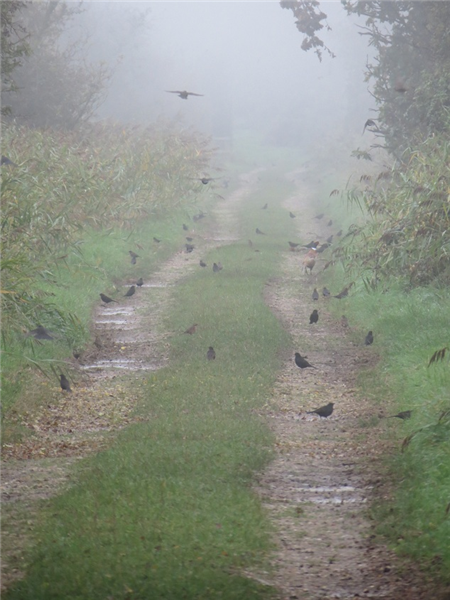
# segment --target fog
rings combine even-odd
[[[366,39],[359,35],[354,18],[349,19],[339,2],[324,2],[321,6],[333,31],[322,30],[320,36],[337,56],[333,58],[324,53],[322,63],[312,51],[306,53],[301,48],[302,36],[296,28],[292,11],[282,9],[277,1],[263,2],[91,2],[84,5],[87,10],[78,18],[75,29],[90,33],[89,59],[106,61],[114,72],[107,97],[97,116],[132,122],[150,122],[161,117],[177,121],[185,127],[193,126],[217,138],[231,138],[240,130],[252,130],[269,143],[284,145],[301,145],[312,140],[316,143],[330,132],[351,139],[359,136],[373,102],[364,82],[364,68],[368,53]],[[185,90],[203,95],[183,99],[165,90]]]

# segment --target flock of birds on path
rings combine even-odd
[[[304,244],[288,241],[290,251],[297,251],[305,248],[307,251],[303,259],[303,265],[306,274],[311,274],[316,262],[317,256],[331,246],[334,236],[330,235],[322,245],[318,240],[313,240],[307,244]],[[27,333],[31,336],[38,340],[53,340],[51,333],[41,325]],[[330,402],[326,405],[306,413],[309,414],[316,414],[320,417],[328,418],[333,412],[334,403]],[[327,287],[323,287],[322,294],[324,298],[332,297],[339,299],[346,298],[354,282],[352,282],[333,297]],[[307,361],[308,357],[296,352],[294,358],[295,365],[301,369],[309,368],[318,369]],[[136,293],[136,289],[145,285],[141,276],[127,291],[123,297],[130,298]],[[63,391],[71,392],[70,382],[62,372],[60,378],[60,386]],[[196,246],[191,243],[194,238],[186,236],[185,253],[192,253]],[[168,91],[168,93],[177,93],[181,99],[187,99],[189,95],[198,96],[203,95],[185,91]],[[313,309],[309,319],[310,325],[317,324],[319,319],[319,313],[317,309]],[[118,301],[101,292],[100,297],[104,306]],[[206,360],[211,361],[216,359],[215,349],[211,346],[207,349]],[[411,415],[411,411],[403,411],[389,418],[409,419]],[[373,333],[370,329],[365,337],[364,344],[369,347],[374,341]],[[132,265],[136,265],[140,255],[133,251],[129,250]],[[17,166],[11,160],[2,155],[1,160],[1,165]],[[213,272],[217,273],[223,269],[222,263],[214,262],[212,268]],[[191,335],[196,332],[198,324],[194,324],[183,333]],[[210,177],[202,177],[198,179],[204,186],[215,179]],[[314,287],[311,298],[315,302],[319,300],[319,291]],[[197,222],[206,216],[202,211],[198,214],[193,216],[193,221]],[[341,323],[344,328],[348,326],[347,318],[342,314]],[[267,235],[257,227],[255,231],[256,235]],[[324,213],[316,214],[315,219],[320,220],[324,217]],[[200,258],[199,265],[203,268],[207,267],[206,263]],[[182,227],[184,231],[189,231],[188,226],[183,223]],[[162,241],[154,236],[153,241],[158,244]],[[293,212],[289,211],[290,218],[297,218]],[[265,211],[268,207],[268,202],[261,208]],[[342,229],[335,235],[339,238],[342,234]],[[330,226],[334,223],[330,219],[326,225]],[[253,248],[253,242],[248,240],[249,246]],[[75,359],[80,355],[74,352]]]

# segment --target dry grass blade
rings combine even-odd
[[[448,350],[448,347],[445,347],[441,349],[436,351],[432,356],[428,364],[428,368],[432,363],[444,360],[445,355],[447,350]]]

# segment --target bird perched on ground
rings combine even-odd
[[[321,213],[319,214],[314,217],[315,219],[320,220],[324,217],[324,213]]]
[[[297,351],[295,354],[295,363],[299,368],[303,369],[309,367],[317,369],[315,367],[309,363],[306,359],[308,357],[302,357]]]
[[[339,230],[336,234],[337,238],[338,237],[342,236],[342,230]]]
[[[302,246],[303,248],[307,248],[311,249],[315,248],[319,245],[319,241],[314,241],[314,240],[307,244]]]
[[[36,339],[41,340],[52,340],[54,339],[52,335],[49,334],[51,333],[42,326],[40,324],[38,327],[28,332],[27,337],[32,336]]]
[[[299,245],[299,243],[294,243],[290,241],[288,241],[289,246],[293,249],[298,247]]]
[[[212,346],[211,345],[208,349],[207,354],[207,359],[210,361],[215,359],[216,358],[216,354]]]
[[[186,251],[187,253],[191,253],[194,249],[196,247],[192,244],[187,243],[186,245],[185,243]]]
[[[223,267],[220,262],[213,264],[213,272],[218,272],[223,269]]]
[[[108,304],[112,302],[116,302],[116,303],[118,302],[114,300],[106,295],[102,293],[100,293],[101,300],[106,304]]]
[[[193,240],[193,238],[189,236],[185,236],[187,237],[185,238],[187,241],[188,242],[192,242]]]
[[[369,331],[365,337],[365,345],[370,345],[373,343],[374,339],[373,332],[371,331]]]
[[[65,375],[61,373],[60,376],[60,385],[62,390],[65,391],[72,392],[69,381],[65,376]]]
[[[198,324],[193,324],[193,325],[188,328],[188,329],[184,331],[185,334],[189,334],[191,335],[195,333],[197,328]]]
[[[339,299],[341,299],[348,296],[348,293],[350,288],[353,284],[353,283],[343,288],[340,293],[332,297]]]
[[[216,178],[206,177],[201,177],[203,178],[199,178],[199,181],[204,185],[205,185],[214,180]]]
[[[199,214],[193,216],[192,218],[194,222],[197,222],[202,219],[207,215],[201,211]]]
[[[318,321],[319,317],[318,310],[316,309],[314,309],[310,316],[310,320],[309,323],[312,324],[316,324]]]
[[[402,411],[396,414],[397,415],[392,415],[385,418],[398,418],[403,420],[411,418],[412,411],[410,410],[405,410],[407,411]]]
[[[266,235],[265,233],[260,230],[258,229],[260,228],[256,228],[255,233],[261,235]]]
[[[139,256],[134,252],[131,250],[129,250],[129,252],[131,259],[131,264],[136,264],[136,261]]]
[[[332,414],[333,410],[334,403],[331,403],[331,402],[326,405],[316,409],[312,411],[308,411],[307,414],[316,414],[320,416],[320,417],[324,417],[326,418]]]
[[[330,291],[325,287],[323,287],[322,293],[324,297],[329,297],[330,295]]]
[[[143,283],[143,279],[142,277],[138,279],[136,283],[136,286],[141,287],[143,286],[144,282]]]
[[[317,301],[319,300],[319,296],[318,292],[316,288],[314,288],[312,295],[312,297],[313,301]]]
[[[292,218],[296,218],[296,215],[294,213],[290,212],[289,211],[289,216]]]
[[[3,155],[1,157],[1,165],[6,165],[10,166],[17,167],[17,164],[15,163],[7,157]]]
[[[72,353],[74,358],[77,360],[81,357],[82,352],[79,350],[74,349]]]
[[[188,231],[189,228],[184,224],[182,225],[183,229],[183,230]]]
[[[156,243],[160,243],[161,241],[161,240],[155,237],[153,237],[154,242]]]
[[[202,94],[194,93],[186,91],[187,90],[181,91],[172,91],[166,90],[167,93],[171,93],[178,94],[178,95],[181,99],[185,99],[187,100],[189,95],[196,96],[203,96]]]
[[[329,244],[331,244],[334,236],[332,235],[331,235],[327,238],[326,242]]]
[[[267,203],[261,208],[263,209],[267,209],[268,207],[268,203]]]
[[[207,264],[202,260],[200,260],[199,263],[200,266],[203,267],[207,267]]]
[[[136,289],[134,285],[132,285],[128,290],[124,296],[125,297],[130,297],[135,294],[135,291]]]
[[[331,219],[330,219],[328,223],[327,222],[327,226],[332,226],[333,222]]]

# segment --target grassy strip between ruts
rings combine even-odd
[[[199,323],[197,334],[173,336],[171,366],[142,381],[142,412],[149,420],[126,428],[110,449],[85,462],[77,485],[48,504],[30,558],[27,576],[11,588],[5,598],[85,599],[108,598],[263,598],[271,595],[272,590],[243,573],[266,566],[264,555],[270,548],[270,525],[250,487],[255,471],[261,469],[270,457],[271,434],[255,412],[268,400],[282,351],[290,341],[263,301],[264,282],[276,274],[279,257],[274,236],[261,237],[258,254],[242,243],[216,249],[204,259],[210,264],[219,259],[225,268],[217,274],[208,268],[181,283],[175,290],[176,301],[168,317],[169,329],[181,331],[193,323]],[[260,216],[285,235],[289,225],[278,225],[287,218],[283,211],[274,210],[271,216]],[[261,206],[261,195],[256,195],[246,203],[246,212]],[[217,359],[207,362],[206,351],[211,344],[215,348]],[[248,213],[243,222],[252,220]]]

